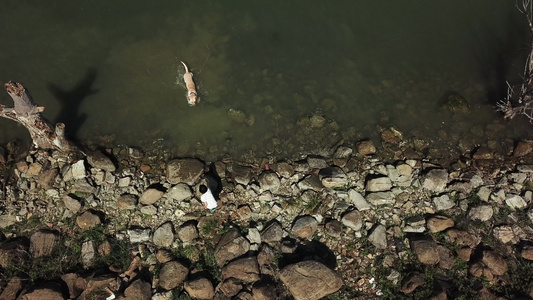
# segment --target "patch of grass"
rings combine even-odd
[[[218,226],[218,224],[216,220],[215,219],[211,219],[204,223],[201,229],[203,235],[210,235]]]
[[[321,203],[321,200],[317,197],[312,198],[309,202],[305,203],[304,208],[307,214],[315,213]]]

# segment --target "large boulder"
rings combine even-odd
[[[188,268],[182,264],[176,261],[171,261],[164,264],[160,271],[159,278],[159,286],[165,290],[171,290],[175,288],[181,284],[186,278],[189,272]]]
[[[190,158],[184,159],[175,159],[168,162],[166,170],[166,174],[168,182],[172,184],[177,184],[181,182],[185,183],[189,185],[194,185],[197,183],[204,172],[204,163],[196,159]]]
[[[293,296],[297,300],[316,300],[336,292],[343,286],[342,278],[333,271],[321,263],[316,261],[303,261],[298,263],[286,266],[280,271],[279,275],[282,282],[286,285]]]
[[[243,282],[251,283],[260,280],[260,272],[259,265],[257,261],[256,257],[246,257],[234,261],[230,263],[222,269],[222,278],[225,279],[231,278],[235,278]]]
[[[250,244],[248,240],[241,235],[237,229],[233,229],[226,233],[220,240],[215,249],[215,257],[216,261],[219,266],[223,266],[226,262],[230,261],[247,253],[250,248]]]

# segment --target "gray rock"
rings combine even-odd
[[[307,176],[302,180],[298,183],[298,188],[303,191],[308,190],[321,191],[324,187],[318,176],[313,174],[314,175],[309,175]]]
[[[95,249],[93,241],[88,240],[90,241],[87,241],[83,242],[81,249],[81,260],[83,267],[87,269],[93,265],[94,259],[96,255]]]
[[[193,220],[186,222],[178,228],[177,234],[181,241],[186,243],[194,240],[199,237],[198,236],[198,230],[196,225],[196,221]]]
[[[140,203],[144,205],[150,205],[156,203],[164,194],[165,193],[161,191],[154,188],[147,188],[142,194],[139,200]]]
[[[167,180],[172,184],[177,184],[182,182],[187,184],[191,186],[197,183],[204,172],[204,165],[200,160],[189,158],[184,159],[179,159],[171,160],[167,165],[166,172]]]
[[[370,209],[371,207],[370,205],[361,194],[353,189],[352,189],[348,191],[348,199],[350,203],[354,205],[357,209],[357,210],[362,211]]]
[[[533,171],[533,165],[518,165],[517,168],[518,171],[521,172],[528,173],[532,173]]]
[[[264,172],[259,176],[258,181],[260,186],[263,191],[270,191],[274,193],[278,192],[279,189],[281,184],[280,180],[277,174],[273,172]]]
[[[156,246],[161,247],[168,247],[173,244],[171,243],[174,241],[173,224],[170,222],[166,222],[159,227],[154,231],[153,238],[153,242]]]
[[[494,228],[493,231],[494,236],[503,243],[507,243],[511,242],[513,244],[517,244],[520,240],[515,234],[511,226],[500,226]]]
[[[180,183],[176,185],[169,189],[165,195],[166,198],[169,198],[177,201],[180,202],[193,196],[191,189],[187,184],[183,183]]]
[[[113,172],[117,169],[111,159],[99,151],[94,151],[92,152],[87,153],[87,156],[88,164],[94,168],[100,169],[109,172]]]
[[[342,230],[342,225],[344,224],[337,220],[331,220],[325,223],[325,232],[329,235],[337,238],[341,236]]]
[[[171,290],[183,283],[187,276],[189,272],[188,268],[182,264],[176,261],[171,261],[164,264],[160,271],[159,276],[159,286],[165,290]]]
[[[341,188],[347,186],[349,182],[348,178],[344,171],[340,167],[332,166],[334,167],[329,167],[321,169],[319,173],[319,178],[323,186],[330,189],[337,188]]]
[[[310,168],[313,169],[322,169],[327,167],[327,165],[326,161],[322,158],[308,157],[307,160],[307,162]]]
[[[74,179],[81,179],[86,177],[85,161],[84,160],[80,160],[75,163],[71,165],[71,170],[73,180]]]
[[[483,222],[487,221],[491,219],[493,215],[493,211],[492,206],[488,205],[484,205],[480,206],[471,208],[468,214],[469,217],[473,220],[478,220]]]
[[[150,300],[152,297],[152,291],[150,283],[144,281],[140,279],[137,279],[126,288],[124,292],[125,298],[129,300]]]
[[[153,205],[145,205],[147,206],[143,206],[140,208],[140,212],[145,215],[148,215],[152,216],[157,214],[157,208]]]
[[[256,228],[249,228],[246,238],[253,244],[261,244],[261,236],[258,229]]]
[[[426,224],[425,218],[422,216],[416,216],[410,218],[406,220],[406,225],[403,229],[404,232],[416,233],[420,233],[425,232],[426,228],[425,226]]]
[[[366,185],[365,190],[368,192],[376,192],[389,191],[392,187],[392,182],[390,178],[389,177],[381,176],[383,177],[372,178],[368,179]]]
[[[290,178],[295,172],[294,167],[293,167],[289,164],[285,162],[281,162],[276,165],[275,169],[278,174],[284,178]]]
[[[0,215],[0,228],[6,228],[13,225],[17,222],[16,216],[12,215]]]
[[[387,244],[386,229],[383,225],[377,225],[372,231],[368,237],[368,239],[376,248],[381,249],[385,249],[387,248]]]
[[[377,150],[376,149],[372,141],[370,140],[363,140],[365,141],[361,141],[356,144],[356,149],[360,155],[365,156],[371,155],[375,154]]]
[[[249,251],[250,247],[249,241],[242,236],[237,229],[232,229],[225,234],[220,240],[217,245],[215,249],[215,258],[219,266],[223,266],[227,262],[232,260],[245,254]]]
[[[313,236],[317,229],[318,223],[317,221],[314,217],[310,216],[303,216],[296,219],[296,220],[292,226],[291,230],[294,235],[301,238],[305,239]]]
[[[252,169],[249,167],[238,165],[234,165],[232,169],[231,176],[234,181],[239,184],[246,185],[251,181],[252,175]]]
[[[64,204],[67,209],[73,213],[77,213],[81,208],[81,204],[80,202],[69,195],[65,195],[62,199]]]
[[[55,245],[59,241],[59,237],[57,233],[49,231],[36,231],[30,238],[30,252],[33,258],[45,257],[51,255]]]
[[[184,288],[190,297],[197,299],[212,299],[215,295],[215,291],[212,282],[206,278],[201,277],[190,281],[186,281],[184,284]]]
[[[235,278],[243,282],[250,283],[260,280],[260,274],[259,265],[257,261],[256,257],[246,257],[231,262],[226,266],[222,270],[222,278],[225,279],[231,278]]]
[[[434,197],[432,198],[433,202],[435,205],[436,211],[440,211],[449,209],[453,208],[456,204],[454,200],[450,199],[450,198],[446,193],[445,195]]]
[[[304,261],[284,267],[279,274],[281,280],[289,290],[295,300],[318,300],[339,290],[343,284],[342,278],[333,271],[321,263],[309,260],[308,261]]]
[[[487,202],[488,202],[490,197],[491,191],[488,187],[484,186],[482,186],[478,191],[476,194],[482,201]]]
[[[261,240],[266,243],[268,244],[277,243],[281,241],[283,233],[283,230],[281,225],[278,221],[274,221],[270,224],[262,231],[261,236]]]
[[[396,202],[395,195],[391,192],[373,192],[375,193],[371,193],[366,196],[366,200],[370,203],[375,206],[386,205],[392,205]]]
[[[230,278],[223,281],[218,285],[217,290],[220,290],[224,295],[228,297],[232,297],[236,295],[242,290],[243,286],[241,282],[236,279],[232,278]]]
[[[505,199],[505,203],[511,208],[511,210],[523,209],[527,207],[527,204],[521,196],[517,195],[511,195],[511,196]]]
[[[422,187],[430,191],[435,192],[443,192],[446,187],[448,180],[448,171],[444,169],[432,169],[422,176]]]
[[[128,235],[132,244],[139,243],[147,242],[150,240],[150,236],[151,230],[148,228],[139,228],[137,229],[133,229],[127,230]]]
[[[354,230],[355,231],[359,231],[362,227],[363,223],[362,221],[362,217],[360,212],[356,210],[348,212],[344,214],[341,220],[342,224]]]
[[[137,205],[137,196],[129,194],[124,194],[126,195],[121,195],[117,201],[116,205],[118,209],[123,210],[128,210],[135,209]]]

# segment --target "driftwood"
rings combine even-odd
[[[57,123],[54,127],[41,113],[45,107],[38,106],[34,103],[31,97],[24,87],[19,83],[9,81],[5,86],[7,92],[13,100],[14,104],[12,109],[0,104],[0,116],[13,120],[21,124],[27,128],[33,141],[34,147],[42,149],[55,149],[66,153],[76,150],[76,146],[65,138],[65,125],[62,123]]]
[[[530,53],[528,56],[524,69],[523,82],[517,95],[515,95],[514,88],[508,82],[508,92],[506,98],[497,104],[497,110],[501,111],[506,119],[512,119],[519,115],[523,115],[527,117],[532,124],[533,122],[533,41],[530,43]],[[533,7],[532,0],[523,0],[521,7],[517,6],[518,8],[525,16],[529,25],[530,35],[533,39]]]

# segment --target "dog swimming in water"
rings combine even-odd
[[[196,86],[193,80],[193,75],[188,69],[187,65],[182,61],[181,62],[185,69],[185,73],[183,76],[184,81],[187,89],[187,99],[188,103],[191,107],[196,105],[198,101],[198,97],[197,93]]]

